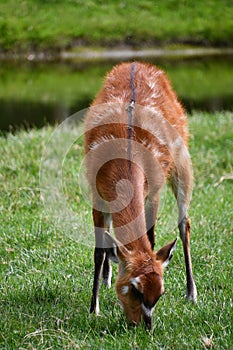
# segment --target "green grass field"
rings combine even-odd
[[[232,313],[233,307],[233,275],[232,258],[233,236],[233,211],[232,180],[224,180],[216,186],[222,176],[233,173],[233,114],[229,112],[214,114],[196,113],[189,118],[191,136],[190,141],[190,152],[192,157],[195,181],[190,211],[192,226],[192,250],[194,270],[199,296],[198,305],[188,304],[185,299],[185,277],[181,243],[180,239],[172,261],[165,273],[165,287],[166,293],[156,308],[153,319],[153,333],[146,332],[143,327],[130,328],[118,304],[114,287],[109,291],[102,287],[100,294],[101,317],[96,317],[88,314],[92,283],[93,267],[93,247],[79,243],[75,237],[83,236],[92,224],[91,209],[83,198],[77,185],[77,175],[82,157],[82,139],[78,140],[70,149],[63,164],[63,185],[67,204],[78,216],[75,230],[69,225],[56,225],[44,211],[39,189],[39,172],[43,151],[54,129],[50,127],[27,132],[21,131],[15,135],[10,134],[0,138],[0,187],[1,195],[0,208],[1,212],[0,231],[1,242],[0,253],[0,349],[159,349],[233,349]],[[169,206],[175,206],[172,197],[168,192],[157,228],[156,249],[179,234],[173,225],[168,228]],[[76,131],[67,131],[67,137]],[[116,267],[114,267],[114,280],[116,276]]]
[[[34,49],[38,50],[69,47],[82,44],[91,46],[123,44],[138,46],[161,44],[166,45],[172,43],[191,43],[205,45],[232,45],[233,26],[232,21],[232,2],[228,0],[210,0],[206,1],[196,0],[195,2],[170,0],[163,1],[143,0],[137,3],[133,0],[121,1],[85,0],[87,1],[71,0],[64,1],[56,0],[49,1],[33,0],[19,0],[16,7],[14,0],[6,0],[0,2],[0,50],[23,50]]]

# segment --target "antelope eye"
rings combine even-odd
[[[134,296],[140,300],[144,299],[143,298],[143,293],[141,293],[132,283],[131,285],[131,289]]]

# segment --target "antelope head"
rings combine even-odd
[[[116,289],[119,300],[129,322],[134,325],[139,324],[143,319],[148,329],[152,329],[152,316],[155,306],[159,299],[164,293],[163,270],[168,264],[172,257],[172,254],[175,249],[177,239],[166,245],[155,253],[151,249],[148,251],[139,251],[135,249],[128,249],[110,236],[112,241],[113,248],[111,257],[113,261],[119,261],[119,271],[116,283]]]

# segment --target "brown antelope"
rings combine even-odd
[[[163,269],[169,262],[176,244],[175,240],[154,253],[154,228],[158,207],[160,190],[166,180],[170,183],[178,205],[178,226],[183,245],[187,279],[187,299],[196,302],[197,294],[192,271],[190,248],[190,225],[187,212],[191,192],[192,180],[191,162],[187,148],[188,135],[187,120],[183,108],[179,102],[164,72],[153,65],[138,62],[118,64],[107,76],[103,88],[97,96],[90,108],[85,119],[85,145],[87,176],[92,190],[93,206],[93,216],[95,231],[95,242],[94,260],[95,264],[94,281],[90,312],[99,313],[99,302],[98,295],[101,272],[104,284],[111,285],[111,268],[109,259],[119,263],[119,269],[116,285],[117,295],[129,321],[133,324],[137,324],[143,319],[150,330],[152,326],[152,314],[156,303],[164,292],[163,277]],[[110,221],[114,228],[115,238],[109,235]]]

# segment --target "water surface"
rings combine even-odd
[[[29,62],[25,64],[19,63],[7,63],[1,64],[0,71],[0,131],[14,131],[21,127],[28,128],[35,126],[40,127],[46,124],[52,124],[60,122],[70,115],[88,106],[101,86],[105,75],[118,61],[114,62],[110,61],[73,63],[37,63]],[[156,64],[166,71],[180,99],[190,114],[195,110],[209,111],[232,110],[233,104],[233,62],[232,57],[227,57],[207,58],[163,59],[157,58],[155,63],[149,58],[144,60]]]

